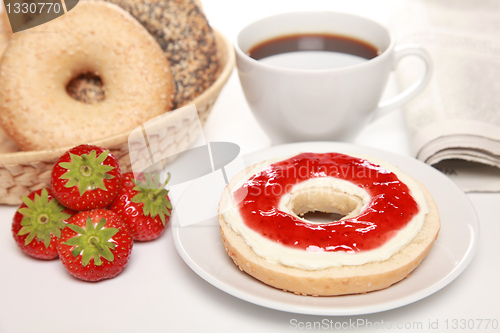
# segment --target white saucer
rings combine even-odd
[[[473,206],[463,192],[447,177],[435,169],[415,159],[371,148],[342,143],[324,142],[306,142],[273,147],[244,156],[246,166],[274,157],[308,151],[313,152],[323,152],[332,151],[350,154],[365,154],[380,158],[398,167],[424,184],[432,194],[437,204],[442,224],[440,234],[429,254],[420,265],[409,277],[387,289],[366,294],[335,297],[315,297],[299,296],[269,287],[239,270],[227,255],[222,245],[217,217],[212,218],[190,226],[180,227],[174,213],[172,232],[177,251],[192,270],[208,282],[225,292],[246,301],[269,308],[295,313],[321,315],[355,315],[373,313],[392,309],[412,303],[433,294],[447,285],[463,272],[472,259],[477,248],[479,233],[479,225]],[[193,195],[196,191],[188,191],[191,195],[185,195],[180,199],[196,207],[204,204],[204,198]],[[191,186],[197,186],[196,180]],[[222,193],[213,193],[218,197]]]

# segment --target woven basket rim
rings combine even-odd
[[[224,52],[221,58],[226,60],[223,68],[219,75],[212,85],[186,105],[195,104],[197,108],[203,105],[213,97],[219,93],[229,78],[233,70],[235,63],[235,57],[232,45],[224,35],[216,29],[212,29],[220,46],[220,51]],[[0,165],[5,165],[22,164],[43,161],[52,160],[57,158],[74,146],[63,147],[44,150],[30,151],[23,151],[0,154]],[[132,129],[97,141],[88,142],[88,144],[100,146],[107,148],[111,148],[117,145],[125,143]]]

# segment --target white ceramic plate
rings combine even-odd
[[[268,286],[240,271],[226,254],[222,244],[217,217],[193,225],[182,227],[175,221],[172,234],[178,252],[191,269],[208,282],[223,291],[241,299],[265,307],[295,313],[321,315],[357,315],[383,311],[403,306],[427,297],[446,286],[462,273],[472,259],[478,245],[479,224],[473,207],[466,196],[452,181],[435,169],[415,159],[371,148],[341,143],[309,142],[272,147],[243,157],[247,166],[273,157],[308,151],[315,152],[323,152],[332,151],[350,154],[365,154],[380,158],[393,164],[423,183],[433,195],[438,207],[442,224],[440,234],[429,254],[421,264],[409,277],[387,289],[366,294],[335,297],[305,297],[283,292]],[[190,202],[194,208],[204,204],[204,198],[193,195],[197,191],[188,191],[190,195],[184,195],[180,200]],[[196,181],[190,186],[196,186]],[[213,194],[219,196],[221,192]]]

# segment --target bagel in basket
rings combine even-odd
[[[0,60],[1,58],[10,38],[12,34],[12,32],[8,19],[7,13],[5,9],[4,8],[0,8]]]
[[[420,263],[430,250],[440,230],[440,222],[437,208],[430,194],[424,186],[392,165],[370,157],[363,158],[334,153],[304,153],[291,157],[271,159],[243,170],[232,179],[224,191],[219,206],[219,221],[223,243],[227,253],[241,270],[272,287],[302,295],[327,296],[364,293],[386,288],[408,276]],[[309,211],[318,211],[338,213],[345,216],[339,220],[328,223],[319,223],[305,220],[300,216]]]
[[[200,2],[196,0],[143,0],[139,1],[129,0],[104,0],[119,6],[127,11],[141,23],[155,39],[163,50],[165,55],[169,61],[176,88],[176,92],[173,101],[174,109],[185,105],[208,88],[216,80],[219,70],[219,55],[215,35],[204,13]]]
[[[194,0],[145,0],[140,2],[132,0],[102,0],[119,6],[127,11],[142,24],[155,39],[162,49],[169,62],[175,86],[175,94],[173,98],[173,110],[187,104],[202,93],[216,81],[220,68],[219,64],[220,56],[215,35],[202,9],[200,1]],[[72,84],[68,92],[72,97],[80,101],[93,103],[99,100],[102,93],[102,88],[99,82],[87,76],[81,76],[72,81]]]
[[[85,1],[66,14],[40,26],[13,35],[4,54],[0,69],[0,123],[11,138],[22,150],[40,150],[74,145],[98,140],[133,129],[146,121],[171,109],[175,90],[169,64],[155,40],[129,13],[115,5],[103,2]],[[85,103],[71,97],[67,90],[68,83],[82,74],[90,74],[101,79],[104,89],[104,100],[96,103]]]

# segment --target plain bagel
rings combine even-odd
[[[428,253],[437,237],[440,229],[440,223],[436,205],[430,194],[422,184],[416,182],[421,189],[429,210],[425,217],[422,227],[411,241],[399,251],[386,260],[369,262],[361,265],[344,265],[315,270],[302,269],[267,260],[256,254],[240,235],[226,221],[222,210],[226,207],[231,194],[231,189],[236,190],[244,176],[255,167],[249,167],[234,177],[224,191],[219,207],[219,222],[224,248],[238,268],[264,283],[279,289],[301,295],[328,296],[364,293],[384,289],[408,276],[420,263]]]
[[[174,87],[169,65],[161,49],[149,33],[128,13],[110,3],[88,1],[79,3],[73,10],[49,23],[13,35],[5,52],[0,68],[0,122],[13,141],[23,150],[38,150],[68,146],[93,141],[130,130],[144,122],[171,109]],[[68,94],[67,87],[71,80],[84,73],[99,77],[103,83],[105,96],[103,101],[91,104],[77,101]]]

